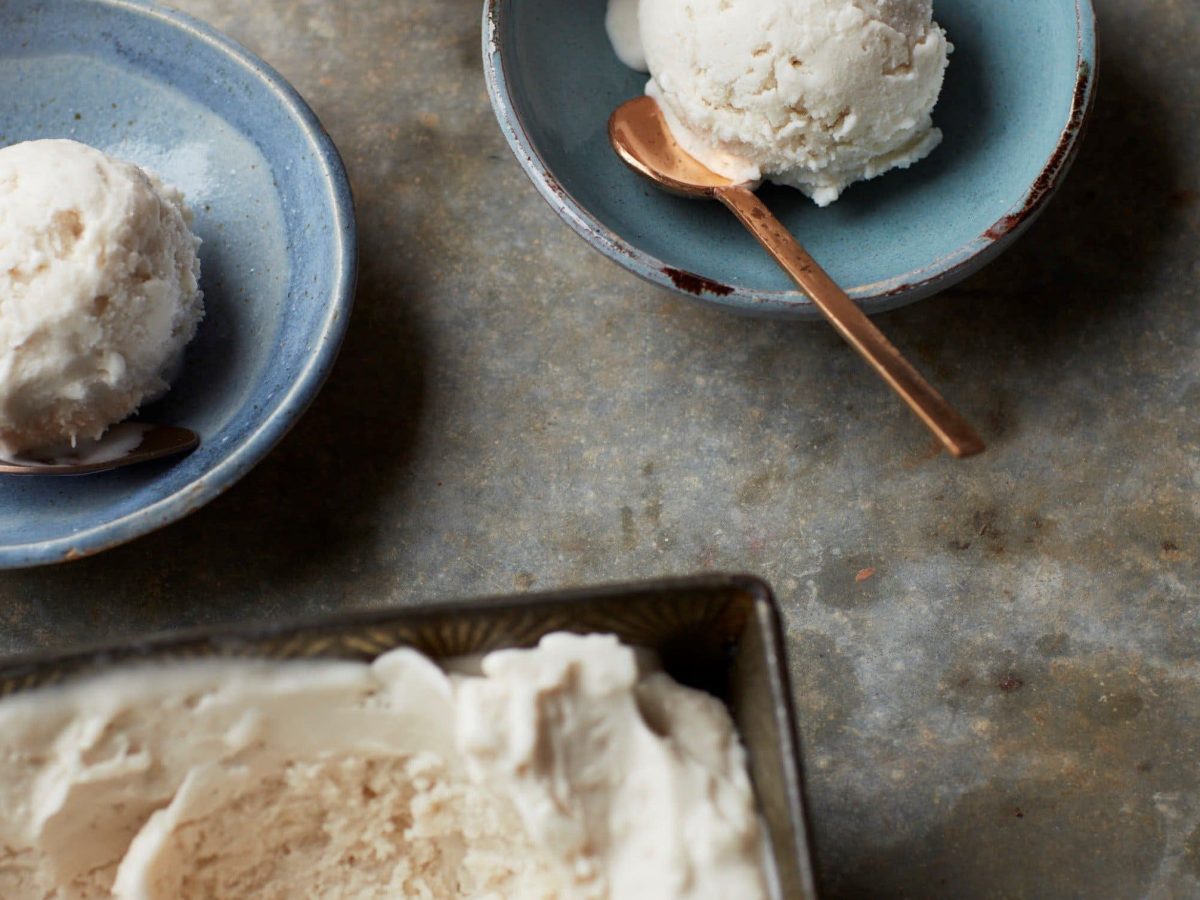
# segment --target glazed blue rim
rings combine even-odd
[[[292,118],[311,145],[329,191],[333,213],[336,284],[323,323],[314,336],[315,349],[281,399],[262,421],[209,470],[169,495],[127,515],[62,538],[0,547],[0,568],[18,568],[50,564],[89,557],[138,538],[173,523],[213,501],[244,476],[278,444],[304,413],[326,380],[337,357],[349,323],[357,279],[357,241],[353,199],[344,163],[332,140],[309,105],[279,73],[241,45],[200,20],[179,11],[163,9],[145,0],[90,0],[100,5],[165,23],[235,61],[238,66],[267,87]]]
[[[512,97],[500,36],[507,28],[507,17],[513,0],[485,0],[483,16],[483,50],[485,77],[492,106],[512,153],[544,199],[577,234],[607,257],[652,284],[738,311],[803,319],[824,318],[803,291],[757,291],[730,284],[718,284],[698,273],[684,272],[634,246],[599,221],[554,177],[535,145]],[[927,298],[990,262],[1031,225],[1051,199],[1079,151],[1080,140],[1094,104],[1097,69],[1097,24],[1092,0],[1075,0],[1077,27],[1076,85],[1071,110],[1055,148],[1022,198],[989,228],[948,254],[923,267],[880,281],[844,288],[868,314],[881,313]],[[694,291],[680,288],[679,279],[700,287]]]

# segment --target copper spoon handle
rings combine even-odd
[[[953,456],[962,458],[980,453],[986,446],[973,429],[918,372],[848,296],[811,257],[754,193],[744,186],[714,188],[714,196],[731,210],[780,265],[808,295],[841,335],[883,378],[909,406]]]

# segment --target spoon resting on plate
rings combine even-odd
[[[641,96],[622,105],[613,114],[609,123],[609,139],[620,158],[635,171],[669,191],[687,197],[717,199],[733,213],[812,300],[839,333],[899,395],[953,456],[961,458],[981,453],[986,446],[974,430],[919,373],[869,319],[852,299],[828,276],[747,185],[720,176],[686,153],[677,143],[655,99]]]
[[[0,474],[27,476],[71,476],[92,474],[190,452],[199,445],[199,436],[191,430],[179,427],[130,422],[124,422],[109,428],[99,440],[79,440],[74,447],[68,444],[8,457],[0,455]]]

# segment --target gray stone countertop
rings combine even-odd
[[[0,653],[63,646],[194,624],[285,618],[339,609],[714,570],[752,571],[773,583],[784,609],[806,756],[819,865],[827,897],[1200,897],[1200,151],[1200,5],[1191,0],[1099,0],[1104,62],[1097,112],[1076,168],[1049,211],[1015,249],[978,276],[936,299],[884,316],[883,326],[985,431],[989,453],[964,463],[937,454],[918,424],[826,327],[740,319],[644,285],[586,247],[537,196],[506,149],[489,107],[480,70],[478,0],[175,0],[267,59],[307,97],[342,150],[358,195],[362,283],[342,359],[314,407],[278,450],[229,494],[174,527],[88,561],[0,576]]]

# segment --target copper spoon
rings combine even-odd
[[[915,369],[848,296],[811,257],[746,184],[739,184],[716,174],[682,150],[674,138],[654,98],[641,96],[624,104],[613,113],[609,123],[610,140],[619,157],[634,170],[669,191],[684,196],[719,200],[736,216],[827,317],[839,333],[903,399],[954,457],[967,457],[984,451],[985,445],[973,429]]]
[[[0,474],[27,476],[71,476],[92,474],[189,452],[199,445],[199,436],[191,430],[179,427],[127,422],[113,426],[97,441],[87,441],[74,448],[62,447],[9,457],[0,457]]]

